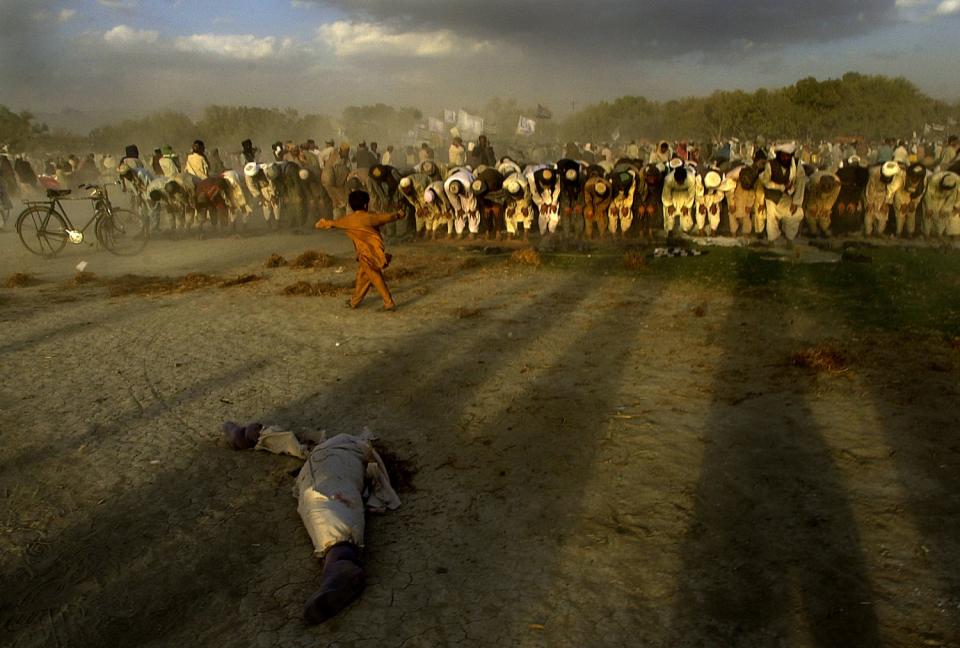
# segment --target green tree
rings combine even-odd
[[[8,146],[11,152],[21,152],[31,147],[45,135],[49,133],[49,127],[45,124],[37,124],[33,122],[34,116],[26,111],[16,113],[12,111],[5,105],[0,105],[0,143]]]

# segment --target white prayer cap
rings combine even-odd
[[[518,194],[521,190],[521,186],[519,182],[515,179],[509,179],[504,185],[504,187],[508,193],[513,194]]]
[[[778,145],[774,147],[774,153],[786,153],[792,156],[796,151],[797,146],[795,142],[787,142]]]
[[[892,160],[884,163],[881,168],[881,172],[883,176],[888,177],[893,177],[897,175],[900,171],[900,167],[898,163]]]
[[[424,191],[424,201],[427,203],[432,203],[435,198],[435,191],[431,188],[429,188]]]
[[[857,155],[852,155],[848,160],[848,164],[852,166],[854,165],[859,166],[861,162],[861,158]]]
[[[298,171],[298,175],[301,180],[306,180],[310,177],[310,173],[309,170],[305,169],[301,169]]]
[[[253,177],[259,172],[261,167],[258,163],[254,162],[248,162],[244,167],[244,174],[249,177]]]
[[[412,184],[412,180],[408,177],[405,177],[400,180],[399,185],[400,189],[405,189],[409,188]]]
[[[597,181],[594,185],[594,189],[596,193],[601,194],[605,194],[608,188],[606,182],[602,181]]]
[[[566,171],[565,176],[568,181],[572,182],[576,180],[578,175],[576,169],[571,168]]]
[[[715,171],[708,171],[704,177],[704,184],[707,189],[715,189],[719,187],[722,181],[721,175]]]
[[[671,159],[668,163],[668,167],[671,169],[675,169],[679,168],[683,166],[683,162],[681,158],[676,157]]]

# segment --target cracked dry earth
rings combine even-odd
[[[132,260],[73,248],[53,262],[27,257],[10,234],[0,236],[2,273],[34,272],[39,284],[0,290],[0,410],[0,643],[11,646],[372,646],[960,646],[960,478],[959,351],[937,338],[865,332],[841,313],[794,311],[759,289],[739,293],[657,276],[656,267],[631,276],[522,266],[503,257],[395,246],[397,313],[383,314],[373,297],[358,311],[345,310],[342,297],[286,296],[281,290],[299,280],[349,283],[354,269],[344,237],[326,234],[153,243]],[[302,432],[377,432],[391,451],[419,469],[399,511],[369,519],[367,541],[369,585],[361,600],[321,628],[302,625],[302,603],[317,586],[319,570],[291,494],[296,459],[227,449],[218,432],[225,418],[274,422]],[[264,278],[237,286],[112,296],[106,280],[128,273],[173,276],[196,271],[227,277],[251,271]],[[819,373],[789,366],[789,354],[826,340],[841,341],[852,360],[849,372]],[[322,249],[342,259],[345,269],[262,268],[272,251],[291,258],[305,249]],[[83,258],[101,281],[73,286],[73,266]]]

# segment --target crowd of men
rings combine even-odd
[[[960,160],[956,135],[940,144],[886,140],[867,147],[861,142],[808,144],[725,141],[703,149],[695,143],[662,141],[651,147],[633,142],[618,146],[571,143],[498,157],[485,135],[471,143],[454,136],[442,160],[429,145],[380,151],[376,143],[347,144],[275,142],[265,156],[248,138],[225,165],[217,148],[210,151],[198,139],[183,159],[168,146],[158,148],[144,161],[137,146],[128,146],[119,160],[109,155],[44,160],[40,175],[26,156],[0,155],[0,201],[9,213],[13,199],[35,196],[45,188],[68,187],[118,177],[134,206],[155,229],[182,233],[193,229],[242,227],[261,217],[268,227],[307,230],[320,218],[341,218],[348,212],[347,195],[360,188],[371,195],[370,211],[390,213],[405,209],[408,217],[387,225],[387,237],[528,237],[532,230],[542,236],[581,238],[652,238],[659,232],[675,235],[762,237],[770,240],[849,235],[944,238],[960,236]]]

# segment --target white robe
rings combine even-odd
[[[314,554],[320,559],[335,543],[348,542],[362,547],[364,543],[365,511],[382,512],[398,508],[402,503],[390,483],[387,471],[382,459],[370,443],[375,438],[367,429],[359,436],[339,434],[320,443],[309,453],[292,432],[270,426],[262,430],[256,448],[277,454],[286,454],[306,460],[299,473],[292,490],[298,501],[298,512],[314,546]]]
[[[444,190],[453,211],[454,228],[457,234],[461,235],[466,227],[473,234],[479,233],[480,217],[478,202],[472,191],[471,186],[474,180],[474,176],[468,169],[460,168],[450,174],[444,182]],[[450,190],[452,185],[455,181],[459,181],[463,188],[460,193],[455,193]]]
[[[673,170],[666,176],[662,193],[664,228],[667,233],[672,232],[679,217],[680,227],[683,232],[689,232],[694,224],[694,216],[697,192],[697,184],[695,172],[691,169],[687,169],[687,176],[683,184],[677,183]]]

